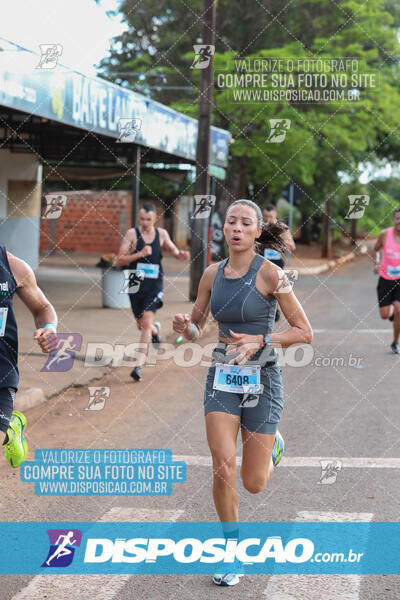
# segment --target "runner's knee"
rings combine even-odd
[[[268,476],[267,478],[267,473],[249,473],[242,470],[241,475],[243,484],[246,490],[254,494],[260,493],[265,487],[267,482]]]
[[[150,329],[152,326],[152,317],[145,316],[136,322],[139,330],[143,330]]]
[[[231,453],[222,453],[218,452],[212,453],[213,459],[213,467],[214,479],[222,483],[225,483],[230,486],[235,485],[236,475],[236,456],[233,450],[233,457]]]
[[[385,306],[387,307],[382,307],[380,310],[380,315],[382,319],[387,319],[390,317],[391,311],[391,306]]]

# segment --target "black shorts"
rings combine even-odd
[[[400,302],[400,279],[394,280],[390,280],[380,277],[378,283],[377,290],[379,306],[382,307],[389,306],[396,301]]]
[[[284,269],[285,264],[283,259],[282,258],[280,259],[268,259],[268,260],[282,269]]]
[[[0,430],[6,433],[8,428],[9,422],[10,421],[14,405],[16,391],[16,388],[10,387],[2,387],[0,390]]]
[[[163,306],[163,291],[156,291],[146,295],[133,294],[129,294],[132,311],[136,319],[142,318],[145,311],[150,311],[154,313]]]

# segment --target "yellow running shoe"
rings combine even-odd
[[[17,411],[13,411],[7,432],[8,438],[9,438],[7,443],[3,445],[5,456],[9,464],[14,468],[18,468],[25,459],[28,453],[28,445],[23,436],[23,433],[27,423],[26,417],[21,413]]]

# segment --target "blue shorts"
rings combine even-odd
[[[204,397],[204,404],[205,414],[215,411],[228,413],[239,416],[242,428],[252,432],[268,434],[275,434],[277,429],[283,407],[283,391],[281,371],[277,363],[261,366],[260,382],[263,386],[262,393],[255,395],[251,394],[235,393],[213,389],[216,362],[228,362],[228,359],[224,360],[225,350],[221,348],[224,344],[219,343],[212,355],[212,362],[207,375]],[[251,357],[251,361],[255,360],[260,352]]]

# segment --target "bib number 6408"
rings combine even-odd
[[[230,385],[248,385],[249,383],[249,376],[235,375],[226,374],[226,383]]]

